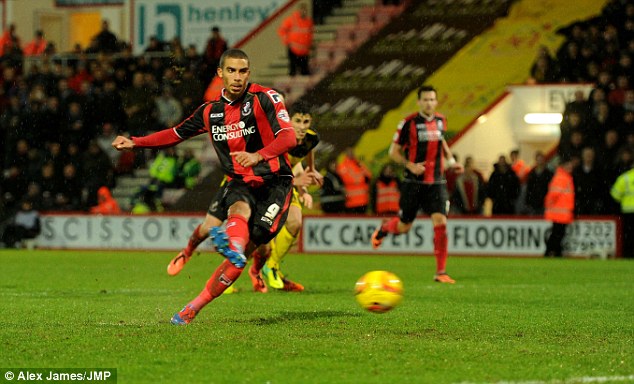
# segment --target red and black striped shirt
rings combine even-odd
[[[425,172],[421,175],[417,176],[406,170],[405,173],[405,179],[410,181],[421,182],[425,184],[436,184],[445,183],[444,172],[444,156],[442,142],[445,133],[447,129],[447,120],[442,114],[436,113],[429,121],[418,112],[408,116],[399,123],[397,131],[394,136],[393,143],[401,145],[405,158],[414,163],[425,162]]]
[[[255,84],[249,84],[244,94],[232,102],[223,96],[203,104],[189,117],[174,127],[142,138],[133,138],[135,145],[142,147],[152,147],[157,148],[170,146],[203,133],[208,133],[224,172],[230,178],[241,179],[250,184],[258,185],[277,176],[292,176],[292,170],[286,152],[296,145],[295,134],[286,108],[279,94],[274,90]],[[229,153],[238,151],[257,152],[266,160],[254,166],[246,168],[235,162]]]

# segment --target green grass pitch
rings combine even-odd
[[[284,272],[307,287],[304,293],[273,292],[266,294],[252,293],[246,272],[236,283],[241,292],[222,296],[203,310],[189,327],[175,327],[168,322],[172,314],[197,295],[221,258],[207,253],[194,257],[179,276],[169,278],[164,269],[174,253],[105,251],[1,251],[0,294],[0,361],[2,367],[85,367],[118,368],[118,383],[535,383],[634,382],[634,261],[450,257],[448,267],[456,285],[433,283],[434,258],[427,256],[288,255],[283,266]],[[380,269],[392,271],[404,281],[405,295],[401,305],[387,314],[372,314],[359,308],[353,296],[354,282],[365,272]]]

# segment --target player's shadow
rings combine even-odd
[[[263,325],[272,325],[297,321],[308,321],[323,318],[348,317],[359,317],[360,314],[344,311],[333,311],[312,311],[290,312],[288,311],[282,312],[274,316],[253,318],[249,319],[239,319],[233,321],[244,324]]]

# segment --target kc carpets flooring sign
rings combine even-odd
[[[430,220],[422,218],[416,221],[408,234],[386,237],[379,251],[373,250],[370,244],[370,238],[375,229],[380,225],[382,219],[372,218],[359,218],[305,217],[301,243],[303,251],[311,253],[369,253],[378,252],[386,254],[433,254],[433,228]],[[545,250],[545,242],[549,233],[551,224],[547,221],[531,219],[491,219],[476,218],[472,219],[452,219],[448,221],[447,229],[450,253],[458,255],[542,256]],[[594,253],[615,255],[617,247],[617,229],[616,218],[603,220],[579,220],[569,226],[565,242],[565,249],[568,255],[586,255]]]

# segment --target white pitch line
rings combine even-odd
[[[509,381],[487,382],[460,382],[455,384],[575,384],[596,383],[619,382],[634,382],[634,373],[633,375],[621,376],[609,376],[587,377],[581,377],[562,380],[557,380],[543,381],[539,380],[521,381]]]

